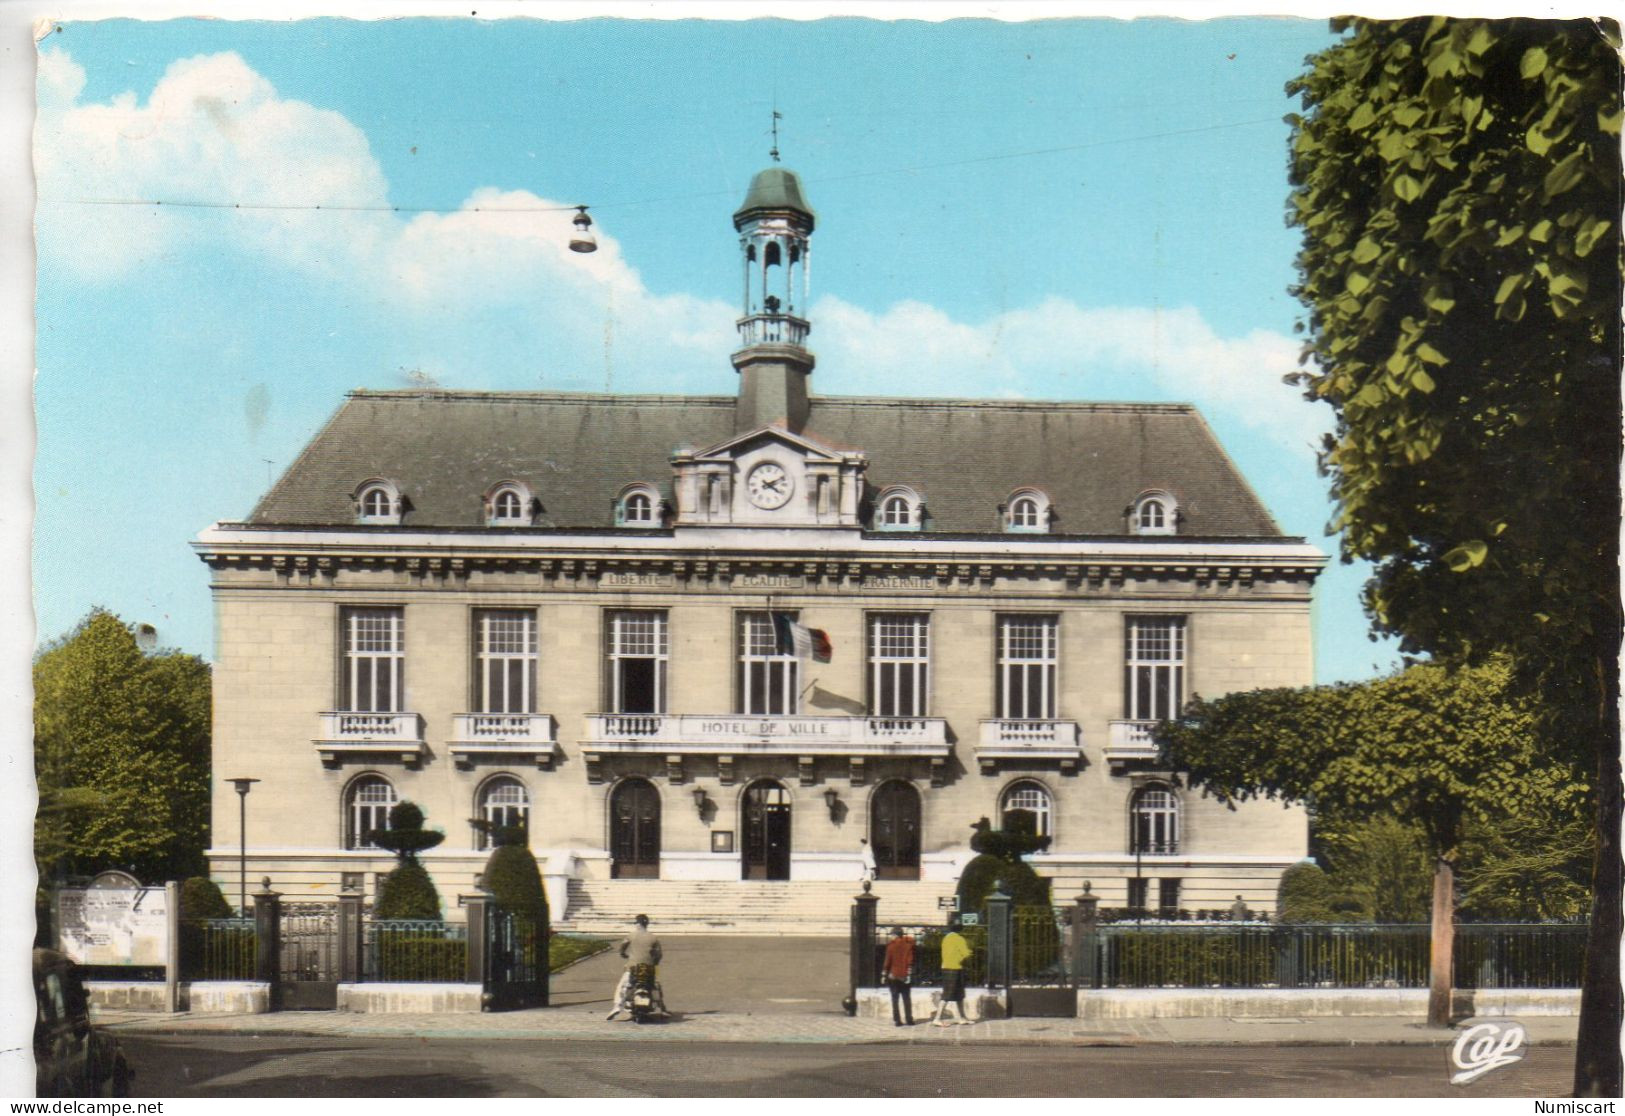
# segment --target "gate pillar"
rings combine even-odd
[[[255,960],[255,980],[268,983],[269,1009],[274,1012],[281,1009],[280,978],[280,942],[281,914],[280,893],[270,889],[270,877],[262,877],[261,890],[253,895],[256,943]]]
[[[362,893],[348,886],[338,896],[337,935],[337,977],[340,983],[357,983],[361,978],[364,943],[362,913]]]
[[[1009,992],[1013,975],[1013,944],[1011,906],[1011,897],[1002,891],[1001,880],[986,900],[988,919],[987,935],[988,953],[987,979],[990,988],[1003,988],[1006,993],[1006,1018],[1009,1014]]]
[[[1097,987],[1099,982],[1098,964],[1098,898],[1092,895],[1090,882],[1085,880],[1082,892],[1077,896],[1073,919],[1071,969],[1075,985],[1079,987],[1092,988]]]
[[[850,917],[849,957],[850,961],[849,975],[851,1011],[855,1012],[857,989],[879,986],[879,971],[875,936],[877,917],[878,896],[871,894],[871,882],[866,880],[862,883],[863,893],[855,898]]]
[[[482,892],[459,895],[459,901],[467,913],[467,940],[465,982],[473,984],[480,984],[484,988],[487,982],[490,927],[490,893]]]

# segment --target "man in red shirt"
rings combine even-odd
[[[914,939],[906,934],[901,926],[895,926],[891,931],[891,937],[886,949],[882,969],[882,976],[890,990],[892,1010],[895,1026],[913,1025],[910,978],[915,946]],[[901,1015],[899,1011],[899,1000],[902,1006]]]

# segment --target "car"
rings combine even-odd
[[[55,950],[35,948],[32,963],[37,1012],[34,1034],[34,1055],[36,1063],[36,1094],[41,1097],[128,1097],[133,1073],[115,1037],[90,1024],[87,994],[78,964],[70,956]]]

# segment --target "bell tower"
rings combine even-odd
[[[744,276],[743,316],[737,321],[742,346],[731,358],[741,378],[736,408],[735,431],[742,432],[777,423],[800,433],[808,416],[807,380],[816,362],[805,341],[811,325],[803,316],[808,295],[808,251],[815,218],[805,201],[796,174],[776,164],[755,174],[744,201],[732,218],[740,239]]]

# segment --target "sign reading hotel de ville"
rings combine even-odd
[[[724,740],[735,739],[764,742],[803,740],[812,741],[829,741],[850,736],[852,730],[848,718],[742,717],[683,718],[683,733],[688,737]]]

